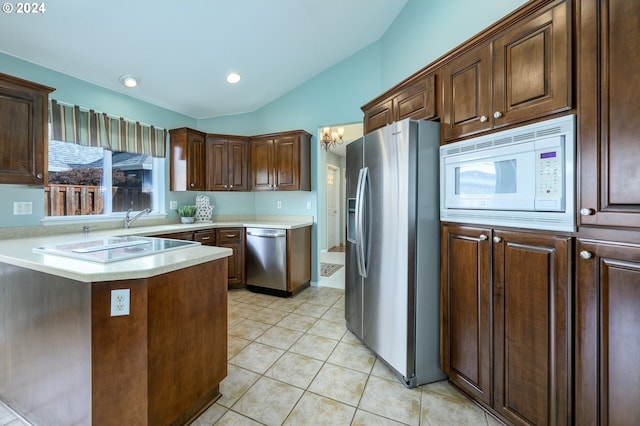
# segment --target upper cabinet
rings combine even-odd
[[[248,181],[249,155],[249,138],[236,136],[210,134],[206,136],[205,160],[206,182],[206,190],[213,191],[248,191],[249,187]]]
[[[250,143],[250,158],[251,190],[255,191],[270,190],[311,190],[310,163],[310,143],[311,135],[303,130],[293,131],[252,137]]]
[[[180,191],[193,190],[200,191],[205,190],[205,134],[201,132],[186,128],[170,130],[170,191]]]
[[[47,128],[48,118],[48,94],[55,89],[0,73],[0,184],[47,185],[47,162],[48,133]]]
[[[393,122],[407,118],[422,119],[434,119],[437,115],[436,88],[436,76],[433,72],[425,75],[421,75],[398,86],[389,93],[385,94],[383,98],[379,98],[362,107],[364,114],[364,132],[368,133]]]
[[[579,147],[578,152],[580,164],[578,181],[580,182],[578,205],[580,211],[579,226],[640,228],[640,122],[640,86],[637,75],[640,68],[640,2],[623,0],[598,1],[594,0],[582,0],[579,9],[580,26],[578,51],[580,80],[578,86],[579,113],[578,128]]]
[[[442,70],[443,88],[442,135],[444,140],[453,140],[483,131],[514,124],[570,109],[572,105],[572,57],[571,42],[572,26],[571,11],[565,0],[553,2],[547,7],[515,23],[486,42],[471,49],[447,63]]]

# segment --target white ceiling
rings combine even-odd
[[[184,1],[152,0],[56,0],[44,3],[46,10],[40,14],[24,15],[3,13],[0,17],[0,51],[195,118],[201,118],[255,111],[314,76],[379,39],[395,19],[408,0],[196,0]],[[118,82],[122,74],[134,74],[142,80],[135,89],[126,89]],[[224,78],[231,71],[241,74],[242,79],[237,85],[229,85]]]

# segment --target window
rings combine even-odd
[[[108,215],[125,212],[129,209],[137,211],[149,208],[158,213],[163,212],[164,170],[164,158],[153,157],[149,155],[115,151],[97,147],[82,146],[73,143],[49,140],[49,183],[45,188],[45,216],[51,217],[87,215]]]

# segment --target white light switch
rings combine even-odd
[[[13,205],[13,214],[16,215],[31,215],[32,213],[32,202],[14,202]]]
[[[170,205],[169,206],[170,210],[177,210],[178,206],[178,202],[176,201],[170,201]]]
[[[111,290],[111,316],[120,316],[129,315],[130,311],[130,289],[118,289],[116,290]]]

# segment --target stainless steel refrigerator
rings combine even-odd
[[[445,378],[439,367],[439,166],[439,124],[435,122],[417,121],[407,119],[387,126],[368,134],[347,146],[347,241],[346,250],[345,313],[347,327],[392,368],[406,386],[413,387]]]

